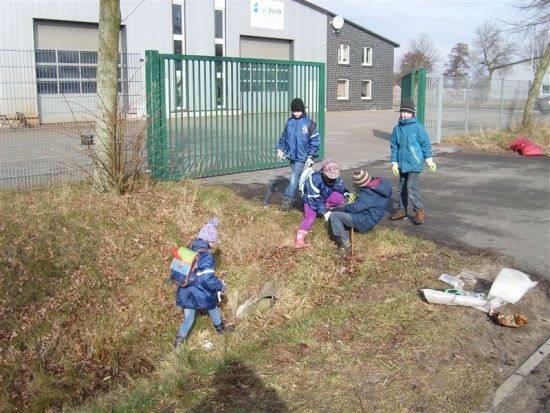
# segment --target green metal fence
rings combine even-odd
[[[324,114],[325,98],[325,68],[323,63],[297,62],[270,60],[163,54],[153,51],[146,51],[146,77],[147,111],[149,117],[148,138],[148,161],[154,178],[160,180],[175,180],[185,177],[202,177],[270,168],[277,165],[275,147],[290,113],[290,101],[298,96],[304,100],[308,115],[317,122],[321,140],[320,157],[324,152],[325,120]]]
[[[420,123],[424,124],[425,116],[426,88],[426,70],[422,68],[415,69],[401,79],[401,99],[408,97],[412,98],[416,104],[416,116]]]

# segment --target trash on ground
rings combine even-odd
[[[516,328],[520,328],[524,325],[528,323],[528,318],[522,314],[518,312],[518,313],[508,315],[504,315],[500,312],[492,312],[492,310],[489,314],[498,324],[507,327]]]
[[[281,281],[275,280],[270,280],[264,284],[259,292],[255,295],[247,300],[241,305],[238,308],[236,312],[236,318],[243,319],[250,315],[258,313],[262,315],[266,313],[272,306],[282,285]]]
[[[520,300],[526,292],[538,284],[536,281],[531,281],[527,275],[519,271],[508,268],[502,268],[493,283],[487,295],[482,292],[473,292],[461,290],[464,284],[460,278],[451,276],[447,274],[443,274],[439,279],[454,287],[454,288],[443,291],[428,289],[419,289],[421,294],[427,302],[437,304],[468,306],[485,312],[491,314],[498,308],[508,303],[514,304]]]
[[[523,156],[544,156],[545,154],[544,150],[533,143],[526,138],[522,136],[512,142],[509,146],[510,149],[519,153]]]
[[[206,350],[212,350],[214,347],[213,343],[210,341],[208,341],[203,343],[202,348]]]

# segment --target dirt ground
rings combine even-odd
[[[550,281],[531,277],[532,281],[538,281],[537,285],[529,291],[515,304],[508,304],[498,309],[504,315],[523,314],[529,322],[520,328],[503,327],[482,311],[470,308],[457,306],[448,306],[448,311],[456,314],[457,320],[461,319],[476,332],[472,337],[468,337],[468,345],[479,360],[490,361],[497,367],[503,383],[519,367],[550,337]],[[545,368],[550,365],[550,361],[546,360],[536,368],[512,394],[495,408],[491,406],[493,396],[489,396],[486,409],[481,411],[488,413],[510,413],[514,412],[531,413],[550,413],[550,370]],[[491,251],[484,251],[492,258],[481,263],[478,268],[470,268],[466,271],[475,276],[475,280],[465,284],[475,291],[488,291],[500,268],[513,267],[510,258],[496,254]],[[257,184],[232,184],[228,186],[245,198],[256,200],[261,204],[264,200],[267,190],[267,185]],[[442,366],[455,358],[459,359],[463,356],[457,346],[461,341],[460,331],[456,331],[456,343],[450,343],[451,354],[445,359],[429,359],[432,369],[438,369],[438,363]],[[381,285],[379,289],[370,293],[369,299],[379,299],[390,293],[395,286],[388,283],[385,287]],[[281,194],[276,192],[269,197],[269,208],[275,208],[280,204]],[[300,208],[299,202],[296,206]],[[437,240],[433,240],[437,245]]]

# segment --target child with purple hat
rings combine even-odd
[[[176,296],[176,305],[183,309],[184,316],[184,320],[180,326],[174,347],[177,347],[186,340],[194,322],[197,310],[207,310],[211,319],[215,329],[220,335],[233,328],[225,327],[218,306],[218,292],[226,292],[227,288],[226,284],[216,277],[214,257],[212,253],[213,246],[218,240],[218,235],[217,228],[219,224],[219,218],[213,217],[199,232],[196,239],[192,243],[189,249],[198,252],[198,262],[195,272],[197,280],[186,287],[178,289]]]
[[[322,214],[327,222],[331,214],[330,209],[339,205],[344,204],[349,192],[346,188],[344,182],[340,177],[340,171],[337,163],[332,159],[324,159],[321,164],[321,169],[315,172],[305,170],[300,179],[301,184],[300,187],[304,204],[304,217],[296,236],[295,243],[295,248],[301,248],[305,246],[305,240],[309,230],[316,218],[317,214]]]

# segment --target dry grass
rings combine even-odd
[[[464,269],[490,276],[504,263],[487,256],[450,251],[395,231],[378,230],[356,236],[356,255],[347,261],[334,259],[323,219],[316,221],[309,235],[310,247],[296,252],[292,240],[302,215],[299,211],[264,210],[257,202],[248,201],[223,188],[202,187],[192,180],[173,184],[143,184],[140,191],[128,196],[100,195],[83,186],[22,193],[0,193],[0,285],[1,289],[0,374],[3,383],[0,393],[0,412],[29,411],[146,412],[367,412],[372,411],[473,412],[485,405],[491,392],[511,367],[503,368],[505,355],[487,351],[487,345],[503,331],[476,310],[432,306],[420,300],[418,288],[441,288],[436,278],[443,272],[457,273]],[[235,334],[217,337],[207,315],[198,317],[187,347],[175,352],[171,347],[182,315],[175,305],[173,286],[165,285],[171,245],[186,245],[214,214],[221,220],[216,272],[230,287],[222,310],[224,318],[236,326]],[[283,282],[271,311],[239,321],[233,317],[237,306],[274,278]],[[203,350],[203,343],[212,341],[214,350]]]
[[[466,135],[456,135],[445,137],[443,141],[443,145],[449,145],[461,147],[466,150],[499,153],[515,154],[517,153],[509,149],[509,145],[516,139],[521,136],[525,137],[544,151],[546,156],[550,156],[550,123],[542,121],[535,125],[533,131],[528,133],[520,130],[513,131],[509,130],[485,130],[475,131]]]

